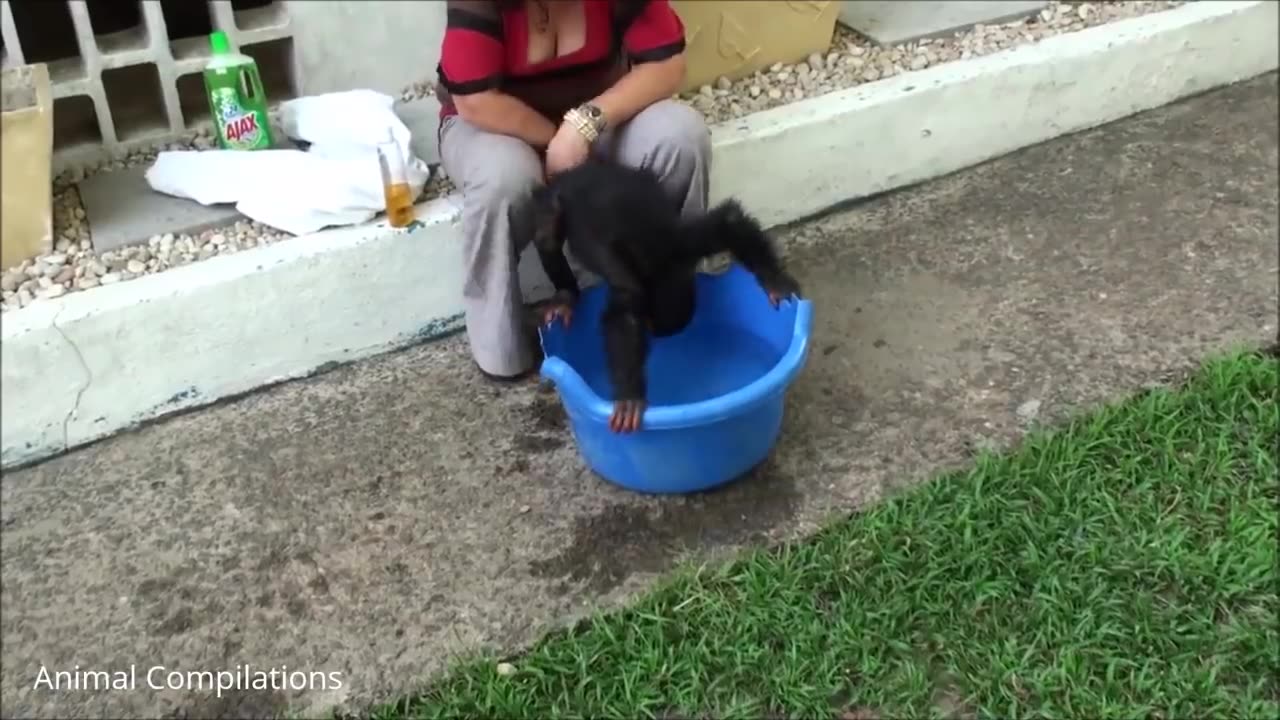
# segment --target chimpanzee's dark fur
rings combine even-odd
[[[727,200],[695,219],[681,219],[677,206],[651,172],[594,159],[552,178],[547,185],[536,191],[533,200],[534,243],[542,264],[557,291],[546,315],[548,320],[560,316],[567,324],[580,289],[563,252],[564,243],[586,268],[602,278],[610,289],[610,299],[601,322],[615,400],[610,426],[615,431],[637,431],[645,405],[646,391],[644,367],[648,349],[647,332],[659,337],[677,333],[685,327],[693,315],[696,264],[702,259],[727,250],[756,277],[775,306],[784,298],[801,293],[797,282],[784,270],[761,226],[734,200]]]

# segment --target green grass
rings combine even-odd
[[[803,542],[756,552],[722,568],[685,571],[626,610],[599,616],[545,639],[527,654],[510,660],[517,672],[501,677],[492,658],[468,661],[418,697],[374,710],[380,720],[409,718],[712,717],[860,718],[922,716],[1241,718],[1280,717],[1277,546],[1278,371],[1275,357],[1243,353],[1209,363],[1182,388],[1150,392],[1083,417],[1055,432],[1035,433],[1008,456],[981,456],[971,470],[947,476],[850,518]]]

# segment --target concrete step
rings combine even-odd
[[[231,205],[205,206],[193,201],[153,191],[145,180],[146,166],[96,174],[80,183],[78,187],[91,230],[91,241],[96,252],[101,253],[132,245],[145,244],[151,236],[165,234],[197,234],[205,230],[230,224],[245,218]]]

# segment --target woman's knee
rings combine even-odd
[[[449,119],[441,138],[441,155],[446,171],[462,193],[466,207],[492,211],[523,202],[542,180],[542,165],[533,149],[519,139],[485,132],[456,117]]]
[[[699,112],[686,104],[671,100],[661,100],[651,105],[636,115],[629,123],[620,153],[634,157],[637,153],[647,157],[665,156],[677,158],[684,163],[705,164],[711,153],[710,130]]]
[[[542,183],[543,172],[535,156],[531,160],[522,156],[519,152],[499,152],[490,150],[485,152],[484,162],[476,164],[460,184],[465,203],[494,211],[523,206],[536,188]],[[522,148],[532,154],[532,150],[527,147]]]

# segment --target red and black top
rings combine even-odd
[[[528,23],[526,3],[521,0],[448,0],[446,29],[442,45],[436,93],[441,103],[441,118],[457,113],[450,98],[497,88],[518,98],[557,124],[564,113],[608,89],[633,64],[663,60],[683,52],[685,47],[684,26],[667,0],[583,0],[586,26],[585,41],[580,50],[531,65],[527,60]]]

